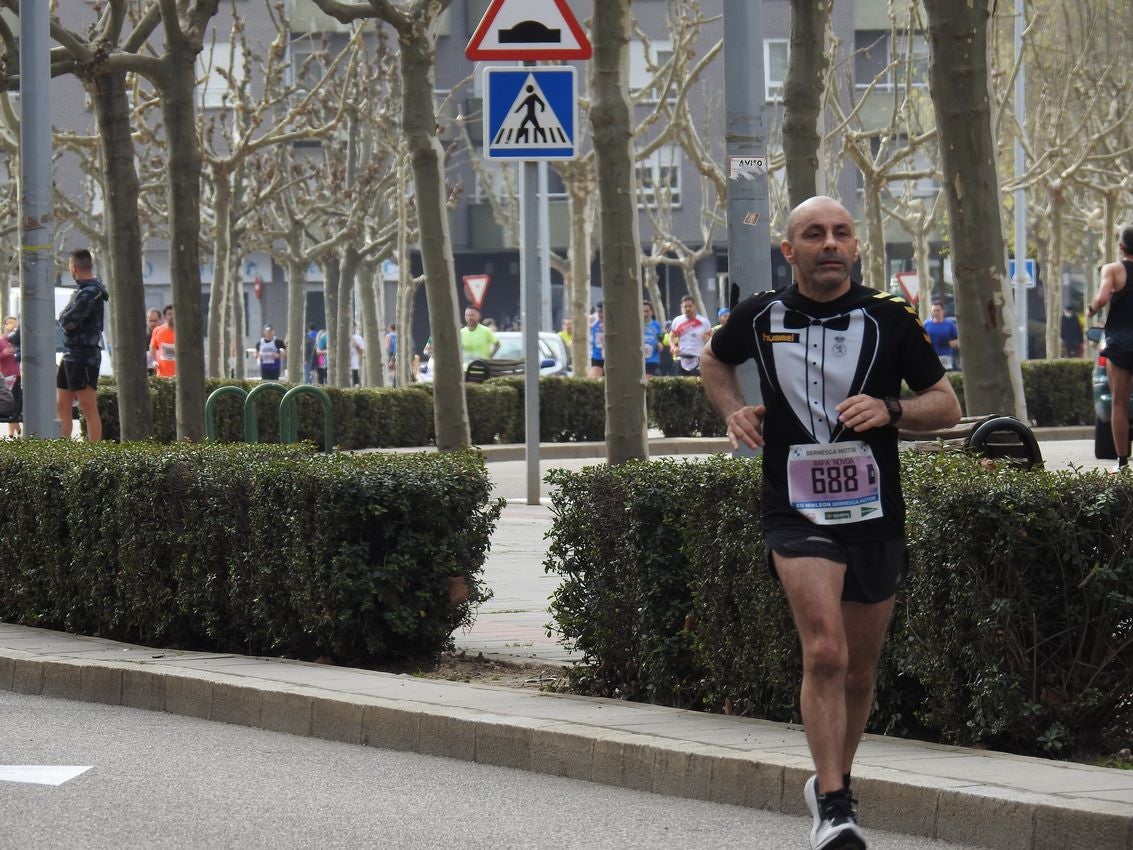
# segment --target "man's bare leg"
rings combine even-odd
[[[846,568],[843,564],[819,558],[785,558],[775,553],[774,563],[791,608],[802,646],[803,670],[800,704],[805,731],[818,776],[818,786],[822,794],[843,788],[843,760],[847,739],[847,710],[846,697],[849,650],[847,642],[841,597]]]
[[[60,433],[62,438],[69,439],[72,433],[72,407],[76,394],[66,390],[57,389],[57,402],[56,409],[57,415],[60,421]]]
[[[895,596],[877,604],[842,602],[842,608],[848,652],[848,663],[845,694],[846,718],[846,732],[842,760],[842,774],[849,773],[872,707],[877,667],[895,605]]]
[[[87,439],[91,442],[102,441],[102,426],[97,401],[97,390],[89,387],[74,393],[78,400],[78,405],[86,420]]]
[[[1132,373],[1115,365],[1107,360],[1106,368],[1110,386],[1112,402],[1111,407],[1111,427],[1116,453],[1119,458],[1128,456],[1129,446],[1129,428],[1128,407],[1130,398]]]

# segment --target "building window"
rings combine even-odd
[[[784,94],[784,87],[788,69],[789,49],[789,41],[785,39],[765,39],[764,46],[765,93],[767,102],[782,102]]]
[[[224,42],[216,42],[204,50],[197,58],[197,92],[200,106],[205,109],[224,107],[231,104],[235,94],[244,80],[244,57],[242,45]]]
[[[656,103],[659,98],[659,92],[653,84],[659,70],[673,58],[672,41],[667,39],[652,39],[649,43],[649,54],[646,53],[646,46],[644,42],[637,40],[630,42],[629,70],[629,84],[631,96],[636,97],[645,90],[643,101],[649,103]],[[675,96],[675,92],[670,91],[670,97]]]
[[[907,80],[914,87],[927,87],[929,55],[927,42],[922,34],[879,30],[861,30],[855,32],[854,79],[856,87],[865,88],[875,82],[875,87],[888,90],[895,85],[903,86]]]
[[[560,175],[551,163],[548,168],[548,178],[547,182],[548,188],[547,196],[549,200],[556,201],[565,201],[568,197],[566,187]]]
[[[679,208],[681,204],[681,171],[682,161],[681,148],[674,146],[663,146],[636,164],[636,178],[638,186],[638,208],[656,208],[662,205],[671,208]]]

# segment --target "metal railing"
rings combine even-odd
[[[320,400],[323,411],[324,437],[324,451],[333,452],[333,409],[329,396],[321,388],[310,385],[299,385],[289,389],[278,382],[262,382],[249,392],[238,386],[223,386],[213,391],[206,400],[205,411],[205,423],[206,441],[216,442],[216,407],[220,399],[227,395],[238,395],[243,398],[244,441],[251,444],[259,443],[259,423],[256,405],[259,396],[267,392],[276,391],[282,393],[279,416],[279,441],[284,444],[298,442],[298,416],[297,397],[305,393],[316,396]]]

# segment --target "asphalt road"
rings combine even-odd
[[[809,819],[643,793],[495,767],[304,738],[134,709],[0,693],[0,761],[7,765],[77,765],[91,769],[57,787],[0,780],[0,847],[20,850],[166,848],[463,848],[470,850],[512,848],[699,848],[742,847],[766,850],[802,850],[808,846]],[[976,850],[956,845],[871,831],[871,850]]]

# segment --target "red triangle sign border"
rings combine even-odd
[[[467,58],[474,61],[495,60],[535,61],[540,60],[582,60],[592,58],[592,48],[585,32],[565,0],[552,0],[577,42],[577,46],[540,48],[534,47],[484,47],[483,43],[491,31],[498,15],[507,2],[526,2],[526,0],[493,0],[480,21],[467,46],[465,53]]]

